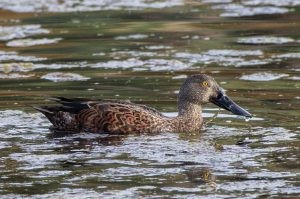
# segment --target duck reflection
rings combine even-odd
[[[59,144],[63,146],[58,149],[61,151],[67,152],[76,151],[87,152],[91,150],[96,146],[115,146],[123,144],[124,139],[125,139],[130,135],[119,135],[103,134],[99,135],[82,133],[76,134],[67,132],[61,133],[63,132],[52,131],[47,137],[49,138],[47,139],[52,139]]]

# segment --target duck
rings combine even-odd
[[[157,110],[148,106],[131,102],[126,100],[122,101],[118,100],[107,100],[103,99],[97,100],[91,100],[80,98],[76,98],[54,97],[49,99],[61,104],[56,106],[34,106],[35,109],[45,115],[52,124],[51,129],[56,132],[80,133],[84,132],[93,133],[124,134],[129,134],[133,133],[138,134],[149,134],[166,132],[183,133],[192,133],[201,131],[203,123],[202,110],[202,106],[208,103],[212,103],[222,108],[231,112],[236,115],[243,116],[249,118],[253,116],[250,113],[238,105],[226,95],[224,91],[210,75],[203,74],[192,75],[187,77],[180,88],[178,96],[178,115],[175,117],[167,117]]]

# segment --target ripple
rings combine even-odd
[[[0,71],[5,73],[16,72],[27,72],[33,70],[34,63],[33,65],[33,63],[29,63],[25,62],[27,63],[10,63],[0,64]]]
[[[226,17],[237,17],[248,16],[263,15],[278,14],[282,14],[287,13],[290,11],[289,9],[284,7],[270,6],[260,6],[256,7],[252,6],[246,6],[239,4],[233,3],[229,3],[231,4],[224,4],[216,5],[211,8],[216,9],[220,9],[225,11],[219,16]]]
[[[300,1],[298,0],[247,0],[242,2],[244,3],[242,4],[247,5],[252,5],[250,6],[256,5],[254,6],[259,5],[265,5],[282,6],[295,6],[300,5]]]
[[[34,61],[42,61],[48,59],[46,58],[37,57],[33,56],[24,56],[18,55],[18,53],[17,52],[7,51],[0,51],[0,61],[29,61],[27,62]]]
[[[21,138],[25,140],[37,139],[43,138],[48,131],[49,126],[49,122],[39,113],[26,113],[22,111],[14,110],[7,110],[5,111],[0,111],[0,116],[1,120],[0,127],[0,137],[4,139],[17,138]],[[34,132],[38,132],[39,133],[34,133]]]
[[[252,59],[248,60],[244,60],[239,62],[233,65],[236,67],[250,66],[265,65],[273,62],[275,60],[269,59]]]
[[[249,44],[282,44],[292,42],[296,41],[295,40],[291,38],[287,37],[283,37],[267,36],[255,36],[253,37],[248,37],[238,38],[238,43]]]
[[[45,75],[42,76],[41,79],[46,79],[55,82],[72,81],[85,81],[91,78],[87,77],[78,74],[72,73],[55,72],[52,73],[49,73]]]
[[[64,69],[77,68],[86,67],[86,63],[84,62],[73,63],[63,64],[55,64],[57,63],[49,64],[45,64],[26,62],[19,62],[15,63],[10,63],[0,64],[0,71],[5,73],[16,72],[27,72],[40,69],[51,69],[49,70]]]
[[[295,81],[299,81],[300,80],[300,76],[291,76],[293,77],[289,77],[288,79],[295,80]]]
[[[161,55],[159,56],[164,56],[164,55],[156,53],[157,52],[151,52],[135,51],[116,51],[118,52],[113,52],[109,54],[109,56],[114,58],[119,57],[117,58],[122,57],[126,57],[130,56],[139,57],[153,57],[157,56]]]
[[[173,76],[172,79],[183,79],[187,78],[187,75],[176,75],[178,76]]]
[[[121,68],[126,69],[135,67],[139,67],[144,65],[144,62],[138,59],[134,58],[131,58],[126,60],[114,61],[102,62],[91,65],[92,68],[112,68],[110,69]]]
[[[292,132],[289,130],[282,127],[270,127],[268,128],[256,128],[256,131],[259,131],[263,136],[261,140],[261,141],[266,142],[269,144],[281,142],[279,141],[288,141],[295,140],[297,135],[297,134]]]
[[[72,186],[71,189],[60,189],[51,193],[51,197],[56,196],[66,196],[75,193],[81,198],[76,187],[93,182],[103,182],[101,193],[90,192],[86,189],[79,189],[85,197],[90,193],[92,197],[125,196],[138,194],[140,190],[157,190],[156,186],[163,187],[162,191],[171,192],[175,191],[177,185],[169,184],[170,177],[175,178],[178,183],[187,183],[186,175],[187,171],[193,171],[206,167],[216,178],[224,176],[230,178],[216,182],[218,190],[236,191],[236,187],[231,189],[234,183],[240,185],[243,191],[248,186],[253,190],[267,190],[271,187],[281,190],[281,185],[287,186],[286,180],[276,181],[277,178],[289,178],[297,175],[290,172],[280,172],[267,170],[265,166],[266,162],[261,158],[262,154],[269,155],[288,150],[289,146],[283,147],[272,147],[265,144],[284,142],[297,139],[297,134],[290,130],[280,127],[255,127],[251,129],[251,136],[255,136],[255,141],[262,144],[258,147],[253,146],[249,147],[238,146],[226,143],[223,150],[216,150],[213,144],[213,140],[223,138],[229,138],[232,143],[232,136],[250,135],[248,129],[219,126],[207,127],[201,134],[194,139],[179,134],[169,133],[153,135],[137,135],[125,136],[120,143],[104,143],[100,141],[107,139],[108,135],[92,134],[82,134],[50,139],[49,137],[25,139],[31,133],[40,134],[40,126],[45,127],[49,125],[41,114],[32,114],[21,111],[0,111],[1,122],[0,127],[0,135],[2,139],[8,139],[13,135],[14,146],[18,146],[18,151],[12,151],[7,158],[18,163],[14,171],[27,174],[31,183],[33,178],[45,180],[49,183],[58,181],[64,185]],[[118,182],[134,182],[138,178],[143,178],[145,182],[150,182],[154,186],[125,187],[120,190],[107,190],[106,185]],[[201,187],[197,184],[189,187],[180,186],[179,192],[199,192],[206,187]],[[27,187],[28,180],[23,183],[6,183],[10,186]],[[7,148],[10,143],[5,141],[0,142],[0,147]],[[50,195],[48,193],[34,196],[38,198],[48,198]],[[22,129],[29,127],[23,132],[18,130],[14,135],[10,129]],[[236,177],[245,179],[238,181],[230,179]],[[272,186],[264,183],[272,180]],[[14,139],[22,134],[20,141]],[[90,172],[86,172],[84,168],[88,168]],[[70,168],[63,165],[71,166],[70,170],[64,170]],[[73,171],[79,171],[74,176]],[[78,167],[84,169],[74,169]],[[14,195],[7,196],[8,198]]]
[[[19,127],[17,128],[30,127],[35,128],[46,125],[45,124],[45,120],[41,119],[42,114],[30,113],[26,113],[22,111],[18,110],[7,110],[3,111],[0,111],[0,115],[1,119],[0,128],[9,127]]]
[[[278,189],[282,188],[287,186],[287,183],[283,180],[252,180],[250,181],[241,181],[240,180],[238,188],[234,182],[226,182],[218,187],[220,189],[225,191],[228,190],[233,190],[238,191],[249,192],[248,196],[251,197],[251,198],[256,196],[257,198],[260,194],[260,190],[261,191],[260,187],[264,187],[265,190],[268,190],[268,193],[272,192],[274,189],[274,192],[280,191]],[[254,193],[255,190],[255,195]]]
[[[73,172],[69,171],[63,170],[64,171],[56,170],[46,170],[38,172],[38,175],[32,177],[37,178],[47,178],[51,177],[54,178],[52,177],[64,176],[69,174]]]
[[[259,50],[234,50],[224,49],[221,49],[217,50],[210,50],[199,54],[182,52],[175,53],[174,57],[181,59],[183,59],[188,62],[192,64],[198,63],[207,64],[218,63],[219,65],[226,66],[234,66],[238,67],[242,66],[261,65],[270,63],[273,60],[269,59],[252,59],[252,57],[259,57],[263,55],[263,52]]]
[[[117,1],[111,0],[104,0],[100,1],[96,0],[74,0],[62,1],[50,0],[52,1],[46,0],[42,0],[36,1],[32,4],[32,0],[20,0],[16,1],[4,0],[0,0],[0,8],[7,10],[10,10],[16,12],[75,12],[82,11],[80,12],[88,11],[111,10],[135,9],[136,10],[151,8],[157,9],[166,8],[170,7],[183,5],[183,0],[167,0],[163,1],[155,0],[151,1],[143,0],[137,0],[133,1],[121,0]]]
[[[282,58],[286,59],[290,58],[295,59],[297,58],[298,60],[300,57],[300,53],[296,52],[294,53],[288,53],[272,56],[275,58]]]
[[[34,199],[35,198],[45,199],[52,198],[65,198],[69,199],[74,198],[82,198],[97,199],[101,198],[102,199],[114,199],[119,198],[117,199],[136,198],[140,198],[142,189],[143,190],[154,189],[157,187],[151,186],[137,186],[139,187],[126,188],[122,190],[118,189],[117,189],[110,191],[96,191],[92,189],[74,188],[62,188],[56,191],[49,194],[41,194],[35,195]],[[13,194],[9,195],[5,195],[5,198],[11,199],[12,198],[18,198],[19,195],[16,195]],[[22,196],[22,199],[28,199],[33,197],[30,197]]]
[[[122,145],[114,147],[113,152],[115,154],[120,154],[127,153],[131,156],[141,160],[145,160],[152,161],[154,165],[159,164],[171,164],[189,161],[196,163],[203,164],[211,164],[213,160],[216,161],[219,157],[218,153],[210,143],[204,141],[200,143],[198,142],[191,142],[179,139],[178,135],[172,134],[165,134],[163,135],[158,135],[154,137],[149,136],[131,137],[124,140]],[[182,171],[180,168],[170,168],[170,170],[157,170],[157,168],[149,168],[148,170],[142,171],[138,168],[134,169],[134,168],[126,170],[120,168],[121,170],[115,169],[113,173],[115,173],[114,175],[106,173],[105,176],[110,175],[113,177],[129,175],[136,175],[141,172],[143,172],[147,175],[158,175],[153,171],[159,172],[163,172],[162,175],[165,173],[174,173]],[[220,170],[227,170],[225,164],[228,163],[223,162],[220,166]],[[95,147],[94,150],[99,152],[106,149]],[[153,148],[160,148],[159,152],[153,153]],[[106,154],[111,153],[107,147]],[[222,153],[224,162],[224,159],[226,155]],[[115,172],[119,173],[118,176]],[[196,154],[202,154],[200,156]],[[233,161],[233,159],[229,159]]]
[[[205,53],[206,54],[213,56],[231,56],[235,57],[246,56],[258,56],[263,55],[263,52],[260,50],[239,50],[223,49],[220,49],[216,50],[210,50]]]
[[[126,69],[131,68],[135,69],[144,68],[153,71],[162,71],[166,70],[168,71],[181,70],[186,69],[190,67],[190,65],[177,60],[155,59],[142,60],[134,58],[130,58],[130,59],[119,61],[115,61],[101,62],[90,66],[90,67],[95,68],[111,68],[109,69],[120,68]]]
[[[268,179],[285,178],[293,177],[297,176],[297,174],[289,172],[274,172],[266,171],[263,171],[259,172],[254,172],[248,175],[247,177],[250,179],[261,178]]]
[[[172,47],[171,46],[159,45],[153,45],[149,46],[145,46],[146,49],[151,50],[157,50],[168,49],[172,49]]]
[[[257,72],[259,73],[255,73],[247,75],[243,75],[239,78],[242,80],[255,81],[270,81],[280,79],[280,78],[290,76],[287,74],[282,74],[266,72]]]
[[[3,74],[0,73],[0,79],[19,79],[32,77],[35,75],[31,74],[21,74],[17,73]]]
[[[147,167],[149,168],[142,167],[144,168],[125,167],[121,166],[123,167],[113,168],[109,168],[104,171],[100,175],[106,178],[112,178],[112,179],[120,177],[136,176],[138,174],[144,176],[150,177],[163,175],[170,174],[176,174],[184,171],[183,170],[182,168],[166,168],[162,170],[161,168],[155,168]]]
[[[202,0],[203,3],[230,3],[234,0]]]
[[[208,64],[217,63],[223,66],[233,66],[237,67],[246,66],[264,65],[273,62],[274,60],[268,58],[262,59],[263,52],[259,50],[242,50],[217,49],[211,50],[199,54],[184,52],[165,52],[161,53],[148,51],[149,52],[141,51],[118,51],[110,53],[108,55],[114,59],[118,57],[118,60],[110,60],[106,62],[100,62],[93,64],[85,62],[78,62],[59,64],[51,64],[31,63],[29,62],[25,63],[19,62],[3,64],[0,64],[0,71],[11,72],[26,72],[38,69],[56,69],[83,68],[87,67],[94,68],[117,69],[131,69],[135,71],[149,70],[152,71],[173,71],[184,70],[193,67],[194,64]],[[26,57],[20,56],[13,52],[5,53],[5,59],[26,60],[34,59],[39,60],[43,60],[43,58]],[[169,57],[172,56],[176,59],[165,59],[162,57]],[[0,61],[1,59],[1,50],[0,52]]]
[[[144,66],[148,68],[152,71],[163,71],[161,70],[168,71],[181,70],[186,69],[190,67],[190,65],[174,59],[174,60],[156,59],[145,60]]]
[[[189,193],[193,193],[193,192],[197,193],[201,193],[202,190],[197,187],[196,188],[192,188],[178,187],[162,187],[161,190],[168,192],[176,192]]]
[[[0,64],[0,71],[7,73],[12,72],[26,72],[35,70],[40,69],[58,69],[83,68],[88,67],[93,68],[116,69],[128,69],[139,70],[162,71],[172,71],[183,70],[191,67],[191,64],[182,62],[178,60],[174,59],[150,59],[142,60],[138,58],[130,58],[123,60],[112,60],[105,62],[100,62],[93,64],[82,62],[62,64],[44,64],[36,63],[38,64],[32,63],[14,63]],[[0,55],[0,61],[1,59],[1,53]]]
[[[59,42],[62,39],[60,38],[55,38],[51,39],[45,38],[41,38],[43,39],[21,39],[9,41],[6,45],[12,47],[26,47],[39,45],[52,44]]]
[[[133,34],[131,35],[123,36],[119,36],[115,37],[115,40],[135,40],[148,38],[148,35],[142,34]]]
[[[42,34],[46,34],[50,33],[50,31],[41,27],[41,25],[19,25],[17,26],[0,26],[0,40],[5,41],[13,39],[24,38],[30,36]],[[0,4],[4,2],[2,1],[1,1]],[[0,6],[1,8],[1,4]]]
[[[10,148],[12,144],[9,142],[0,141],[0,151],[1,149]]]
[[[21,153],[13,153],[9,155],[10,158],[14,160],[22,163],[22,166],[19,167],[19,170],[32,170],[44,168],[48,168],[52,165],[56,165],[60,162],[69,161],[67,160],[79,158],[80,154],[72,156],[73,155],[67,154],[52,154],[54,153],[48,154],[41,154]]]
[[[106,164],[117,164],[131,166],[135,166],[140,164],[140,163],[133,161],[123,160],[119,160],[105,159],[97,160],[93,159],[95,160],[90,160],[86,161],[86,163],[91,164],[97,164],[101,165]]]

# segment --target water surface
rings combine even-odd
[[[2,0],[0,4],[0,141],[0,194],[2,198],[189,198],[237,198],[296,197],[300,195],[299,143],[300,75],[299,0],[276,1],[263,0],[223,1],[207,0],[191,2],[178,0],[158,1],[99,1],[93,0],[73,1],[35,1],[31,0],[13,1]],[[40,114],[31,109],[28,105],[52,104],[44,98],[50,96],[126,99],[154,107],[170,116],[176,116],[176,101],[179,88],[186,75],[204,73],[212,75],[233,99],[252,113],[255,117],[248,122],[212,105],[204,106],[205,121],[213,120],[205,126],[200,134],[184,134],[164,133],[156,135],[111,136],[90,134],[54,135],[49,130],[50,123]],[[212,118],[219,112],[217,119]]]

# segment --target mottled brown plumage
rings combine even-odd
[[[48,106],[34,107],[45,115],[53,125],[53,129],[57,131],[79,133],[77,132],[111,133],[123,134],[134,133],[149,133],[172,132],[191,132],[200,131],[203,121],[201,116],[202,108],[202,104],[212,102],[238,115],[251,116],[248,112],[244,110],[228,98],[212,77],[202,74],[188,77],[180,89],[178,100],[178,116],[173,118],[167,117],[163,115],[158,111],[152,108],[143,105],[132,103],[128,101],[106,100],[92,101],[81,99],[69,99],[61,97],[51,99],[61,104],[63,106],[46,107]]]

